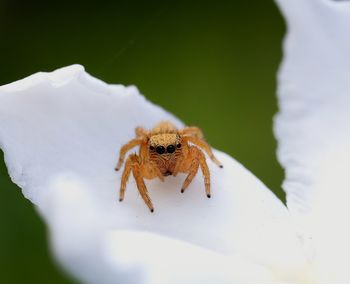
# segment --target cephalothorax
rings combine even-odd
[[[124,199],[126,184],[132,171],[138,189],[144,201],[151,211],[155,211],[144,182],[144,178],[149,179],[158,178],[163,182],[165,176],[171,175],[176,176],[179,172],[188,174],[182,186],[181,191],[183,193],[193,179],[200,167],[203,173],[205,186],[205,191],[208,198],[211,198],[210,187],[210,173],[207,165],[205,156],[202,149],[206,152],[212,161],[217,165],[222,168],[222,164],[216,159],[209,145],[204,139],[202,131],[197,127],[186,127],[182,129],[177,129],[171,122],[163,121],[156,125],[153,129],[149,131],[137,126],[135,130],[136,137],[121,147],[118,163],[115,169],[118,171],[123,164],[127,151],[136,146],[139,146],[139,154],[130,154],[127,158],[121,180],[120,193],[120,202]]]

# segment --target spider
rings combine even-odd
[[[136,137],[121,147],[119,157],[118,163],[115,169],[117,171],[120,169],[124,161],[126,153],[135,146],[139,146],[139,153],[130,154],[125,163],[125,167],[121,177],[120,196],[119,201],[123,201],[125,194],[127,182],[132,171],[136,184],[141,196],[151,212],[155,211],[143,179],[150,179],[158,178],[163,182],[165,177],[171,175],[176,176],[179,172],[188,174],[181,188],[181,193],[183,193],[194,178],[200,166],[204,177],[205,190],[207,197],[211,198],[210,187],[210,174],[204,153],[201,149],[203,149],[214,163],[222,169],[223,166],[216,158],[207,142],[205,142],[202,131],[197,127],[186,127],[179,130],[170,122],[166,121],[162,121],[149,131],[138,126],[135,130]]]

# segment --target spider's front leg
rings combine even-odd
[[[121,202],[124,198],[126,188],[126,184],[130,175],[131,170],[135,179],[136,183],[136,184],[142,198],[152,213],[154,210],[154,208],[151,200],[148,194],[148,192],[145,184],[143,178],[141,168],[141,163],[138,155],[136,154],[130,154],[127,160],[124,171],[122,175],[120,191],[120,199],[119,199]]]
[[[210,186],[210,172],[207,164],[206,161],[205,155],[203,153],[199,148],[197,154],[197,155],[199,162],[200,167],[202,171],[204,177],[205,189],[207,197],[209,198],[211,197]],[[221,165],[220,167],[222,167]]]
[[[215,164],[221,168],[223,168],[223,166],[217,159],[214,155],[209,145],[204,139],[193,136],[184,136],[184,140],[188,142],[190,142],[196,145],[201,148],[207,153],[209,157]]]
[[[188,175],[185,180],[183,184],[181,189],[181,193],[185,193],[184,192],[189,185],[192,181],[196,174],[197,174],[199,166],[199,163],[197,159],[193,159],[191,162],[191,164],[188,171],[189,172]]]
[[[120,150],[118,162],[116,167],[115,168],[116,171],[118,171],[121,167],[124,161],[125,156],[127,152],[128,151],[134,147],[139,145],[142,143],[142,139],[138,138],[137,138],[130,140],[127,144],[123,145]]]
[[[200,167],[203,173],[205,186],[205,189],[207,197],[209,198],[211,197],[210,188],[210,174],[209,169],[206,162],[205,156],[202,151],[198,148],[194,146],[189,147],[189,152],[188,156],[183,162],[182,166],[183,170],[186,169],[184,172],[188,173],[188,175],[185,180],[182,187],[181,192],[183,193],[188,186],[190,184],[197,173],[198,172],[198,168]]]
[[[125,164],[124,170],[122,174],[121,180],[120,193],[119,200],[120,202],[123,201],[125,194],[127,181],[128,181],[132,167],[133,161],[133,155],[130,155],[127,160]]]

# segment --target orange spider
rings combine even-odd
[[[121,180],[120,193],[120,202],[124,199],[126,184],[132,171],[138,189],[144,201],[149,208],[151,212],[155,211],[144,182],[144,178],[151,179],[158,177],[163,182],[165,177],[171,175],[176,176],[179,172],[184,173],[189,173],[183,184],[181,191],[183,193],[193,179],[200,167],[204,176],[205,189],[207,197],[211,198],[210,189],[210,173],[207,165],[205,156],[200,147],[204,150],[215,164],[222,168],[223,166],[214,156],[210,147],[204,140],[202,131],[197,127],[186,127],[179,130],[171,123],[166,121],[162,121],[149,131],[139,127],[135,128],[136,137],[121,147],[118,163],[115,169],[117,172],[122,165],[127,151],[136,146],[140,146],[139,150],[139,154],[130,154],[127,158]]]

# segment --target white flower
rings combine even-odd
[[[145,100],[134,86],[108,85],[88,75],[80,65],[74,65],[48,73],[38,73],[17,82],[0,87],[0,142],[12,180],[22,188],[24,195],[34,203],[49,229],[53,253],[62,266],[79,280],[88,283],[235,283],[240,284],[275,283],[350,283],[350,276],[346,274],[349,232],[346,218],[350,210],[347,205],[349,185],[347,178],[350,161],[350,133],[348,124],[350,120],[349,74],[350,66],[346,55],[350,41],[346,33],[349,27],[350,5],[323,0],[281,0],[280,4],[288,20],[289,30],[285,48],[286,56],[281,70],[279,90],[281,111],[277,117],[276,130],[279,141],[279,157],[286,170],[285,188],[287,192],[288,209],[256,178],[232,158],[220,152],[215,153],[224,166],[222,170],[209,162],[212,178],[212,199],[207,199],[204,194],[202,177],[198,175],[184,195],[179,193],[183,176],[167,178],[164,183],[154,180],[146,182],[156,209],[154,214],[148,212],[131,178],[124,203],[117,203],[120,177],[114,170],[120,146],[132,137],[135,126],[152,127],[160,120],[169,119],[181,128],[182,123],[169,113]]]

